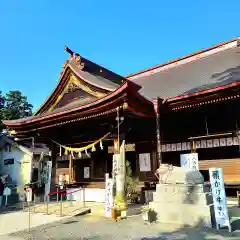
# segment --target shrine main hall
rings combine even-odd
[[[35,142],[45,143],[51,151],[52,165],[53,169],[52,178],[53,183],[57,183],[60,175],[65,175],[69,184],[76,184],[90,188],[103,189],[105,173],[112,173],[113,154],[118,151],[118,143],[124,140],[126,144],[125,151],[127,160],[134,176],[138,177],[139,182],[157,182],[155,172],[161,162],[180,166],[180,155],[194,151],[198,153],[199,167],[203,174],[210,167],[222,167],[224,174],[224,182],[229,185],[240,184],[239,131],[240,62],[239,47],[240,40],[235,38],[180,58],[125,76],[121,76],[85,58],[67,47],[65,49],[69,56],[63,65],[58,84],[47,99],[32,116],[22,119],[4,121],[5,126],[12,131],[22,144],[29,138],[34,138]]]

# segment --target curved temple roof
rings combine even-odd
[[[52,112],[48,113],[42,113],[44,114],[29,117],[16,120],[8,120],[10,121],[5,120],[4,123],[7,125],[13,125],[18,126],[16,125],[26,124],[34,122],[36,122],[47,119],[51,117],[59,117],[63,115],[70,114],[78,110],[83,110],[88,109],[94,106],[99,106],[97,105],[104,103],[102,102],[107,102],[111,100],[111,98],[122,92],[122,91],[127,89],[128,85],[127,83],[126,83],[116,90],[117,91],[112,92],[104,97],[91,102],[86,104],[79,104],[82,102],[78,101],[73,102],[69,105],[72,107],[62,107]],[[129,83],[129,84],[133,84],[134,83]]]
[[[125,78],[109,70],[82,57],[77,53],[74,52],[67,47],[65,49],[69,54],[69,59],[63,64],[63,70],[60,75],[60,79],[58,84],[44,104],[40,107],[32,117],[11,121],[4,121],[5,125],[10,126],[18,126],[43,119],[59,116],[66,113],[70,114],[74,111],[85,111],[84,109],[98,105],[98,104],[118,95],[119,91],[125,91],[129,93],[120,92],[129,96],[132,91],[132,98],[138,101],[137,106],[141,108],[139,115],[144,114],[144,107],[148,106],[150,108],[146,112],[151,113],[153,105],[152,100],[160,97],[168,102],[185,98],[194,95],[201,94],[237,85],[240,81],[240,62],[239,39],[236,38],[211,47],[193,54],[157,66],[128,76]],[[78,95],[71,96],[69,101],[69,91],[70,84],[73,89],[79,90]],[[63,104],[61,102],[68,93],[68,100]],[[144,102],[144,106],[140,107]]]
[[[217,87],[230,86],[240,80],[240,61],[239,38],[235,38],[203,50],[175,60],[165,63],[127,76],[125,77],[143,87],[139,92],[145,97],[151,100],[157,97],[161,97],[163,99],[168,101],[177,97],[193,95],[197,93],[202,93],[207,90],[211,90],[211,88],[214,92]]]
[[[56,98],[61,92],[64,85],[69,80],[65,78],[70,69],[70,71],[75,74],[75,76],[82,80],[87,84],[91,85],[91,86],[97,88],[93,90],[98,90],[102,92],[108,93],[116,90],[122,84],[128,80],[125,78],[105,68],[82,57],[77,53],[74,52],[67,47],[64,48],[70,55],[68,60],[66,60],[62,67],[63,69],[60,74],[60,78],[59,82],[46,101],[40,107],[33,115],[38,115],[44,113],[48,107],[52,104]]]
[[[45,102],[36,112],[33,116],[21,119],[8,121],[4,121],[4,124],[9,127],[19,127],[24,128],[28,126],[47,124],[52,124],[59,120],[65,122],[67,118],[70,119],[88,116],[90,114],[99,114],[102,112],[109,112],[111,108],[115,108],[123,103],[125,98],[131,97],[129,108],[127,109],[140,116],[153,116],[153,104],[137,93],[139,92],[140,86],[127,79],[104,68],[80,56],[79,54],[75,53],[66,47],[66,51],[70,54],[69,59],[64,63],[62,73],[61,71],[59,83]]]

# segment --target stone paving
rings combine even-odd
[[[42,215],[38,213],[31,215],[31,229],[29,233],[28,228],[28,217],[27,213],[22,211],[0,214],[0,240],[13,240],[34,239],[38,240],[43,239],[57,239],[61,240],[80,239],[104,239],[117,239],[148,240],[187,239],[194,240],[207,239],[211,240],[218,239],[240,239],[240,232],[236,231],[230,236],[226,229],[220,232],[220,233],[212,229],[205,229],[200,227],[192,228],[181,228],[175,225],[154,223],[150,224],[143,221],[141,216],[139,215],[130,216],[125,220],[118,222],[102,217],[104,213],[103,204],[87,203],[92,210],[92,213],[87,215],[76,217],[64,217],[62,218],[55,216]],[[134,214],[139,214],[139,205],[133,206],[128,210]],[[240,222],[237,217],[233,225],[233,230],[240,230]]]
[[[0,239],[2,240],[2,235],[10,234],[18,231],[22,231],[30,228],[37,227],[44,224],[49,224],[60,220],[61,219],[65,220],[69,218],[68,216],[60,218],[59,216],[53,215],[44,215],[39,213],[33,214],[31,212],[30,216],[28,212],[17,211],[17,212],[0,213]],[[30,226],[29,223],[29,215],[30,217]]]
[[[207,240],[236,239],[240,239],[240,233],[236,232],[230,235],[226,230],[222,230],[220,233],[215,230],[198,227],[194,228],[180,228],[174,225],[162,224],[154,223],[150,224],[143,221],[141,216],[133,216],[127,219],[116,222],[112,220],[94,216],[86,216],[75,217],[58,222],[41,226],[31,229],[31,232],[25,231],[14,233],[7,236],[1,236],[1,240],[13,239],[11,240],[25,239],[46,240],[44,239],[61,240],[81,239],[84,240],[106,240],[111,239],[122,240],[126,239],[139,240],[164,240],[171,239],[180,240],[184,239],[195,240]]]

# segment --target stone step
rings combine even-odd
[[[164,223],[186,224],[195,225],[202,221],[203,225],[211,227],[211,214],[210,207],[206,206],[192,204],[170,203],[164,203],[150,202],[149,205],[150,208],[153,209],[157,216],[157,221]]]

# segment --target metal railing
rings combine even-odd
[[[82,207],[85,207],[85,188],[79,188],[79,189],[69,192],[67,192],[67,189],[64,189],[58,190],[54,192],[50,193],[47,195],[45,200],[46,212],[47,216],[49,213],[49,202],[50,197],[56,195],[57,197],[57,202],[59,202],[59,193],[60,195],[60,202],[59,206],[60,206],[59,212],[60,216],[63,216],[63,198],[68,196],[69,195],[73,194],[77,192],[83,191],[83,195],[82,193],[83,199],[81,199],[83,204]],[[66,202],[73,201],[71,200],[66,200]]]
[[[64,216],[64,202],[74,202],[74,200],[68,200],[64,201],[64,198],[68,196],[69,195],[82,191],[82,193],[80,193],[80,206],[84,208],[86,206],[85,199],[85,188],[78,188],[78,189],[71,191],[71,189],[58,189],[57,191],[50,193],[46,196],[43,193],[44,198],[42,199],[45,201],[41,202],[43,205],[42,207],[40,204],[40,208],[43,207],[42,211],[35,211],[38,206],[39,202],[37,202],[36,199],[36,194],[33,193],[33,201],[27,201],[26,195],[23,201],[19,200],[18,203],[13,204],[15,205],[5,205],[3,202],[3,211],[11,211],[11,207],[14,207],[14,210],[18,210],[23,211],[28,213],[28,229],[30,232],[31,226],[31,213],[41,212],[46,214],[47,215],[51,214],[50,213],[49,209],[50,197],[56,195],[57,195],[57,203],[58,205],[59,204],[59,209],[57,205],[57,206],[60,217]],[[28,190],[26,188],[25,192],[25,196]],[[77,207],[76,209],[73,211],[76,211]],[[60,202],[59,200],[60,197]]]

